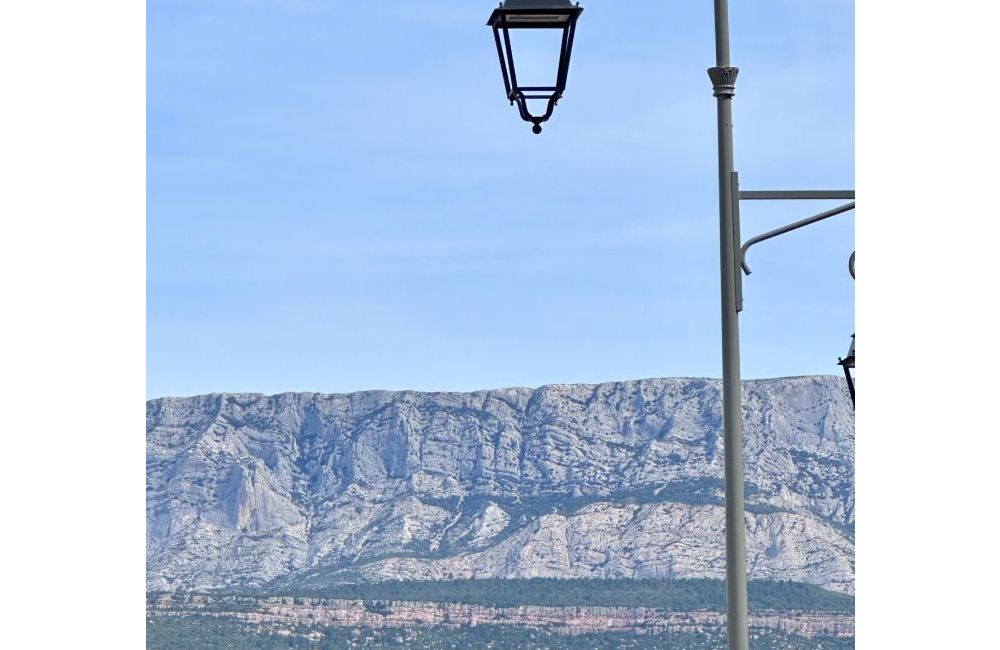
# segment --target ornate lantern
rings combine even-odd
[[[542,131],[541,123],[548,120],[565,89],[577,20],[584,8],[567,0],[506,0],[493,12],[487,23],[493,30],[506,92],[511,105],[516,103],[522,119],[533,123],[532,132],[538,134]],[[546,85],[519,85],[512,46],[511,32],[516,30],[550,30],[554,45],[561,38],[557,68],[554,83]],[[544,113],[537,116],[531,113],[526,103],[530,100],[546,101]],[[534,36],[544,32],[533,31]]]

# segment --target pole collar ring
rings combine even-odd
[[[739,67],[725,66],[717,66],[708,69],[708,74],[713,85],[713,95],[716,97],[731,97],[735,95],[735,85],[739,70]]]

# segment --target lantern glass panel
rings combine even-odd
[[[512,104],[516,103],[522,119],[533,123],[532,132],[541,133],[541,124],[549,119],[565,88],[576,22],[583,9],[567,0],[506,0],[501,6],[493,11],[487,23],[493,30],[508,98]]]
[[[554,88],[557,84],[559,67],[563,42],[563,29],[510,29],[509,34],[518,86],[527,90],[534,87]]]

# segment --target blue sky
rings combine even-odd
[[[492,36],[483,23],[496,3],[463,1],[165,0],[148,4],[147,394],[151,397],[230,391],[457,390],[671,376],[719,376],[720,366],[715,104],[706,71],[714,62],[712,2],[585,2],[566,93],[542,135],[536,137],[505,101]],[[854,186],[854,7],[847,1],[731,0],[732,62],[741,68],[734,107],[736,162],[744,189],[847,188]],[[751,253],[742,321],[742,364],[745,378],[834,372],[854,327],[854,286],[845,266],[855,243],[853,212],[757,246]],[[753,202],[742,207],[743,239],[835,204]]]

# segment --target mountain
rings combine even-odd
[[[147,402],[147,585],[150,590],[314,587],[345,582],[414,579],[565,577],[634,578],[724,578],[721,385],[718,380],[676,378],[449,393],[367,391],[349,394],[219,394]],[[847,594],[854,591],[854,414],[843,380],[819,376],[744,381],[748,562],[751,579],[803,581]]]

